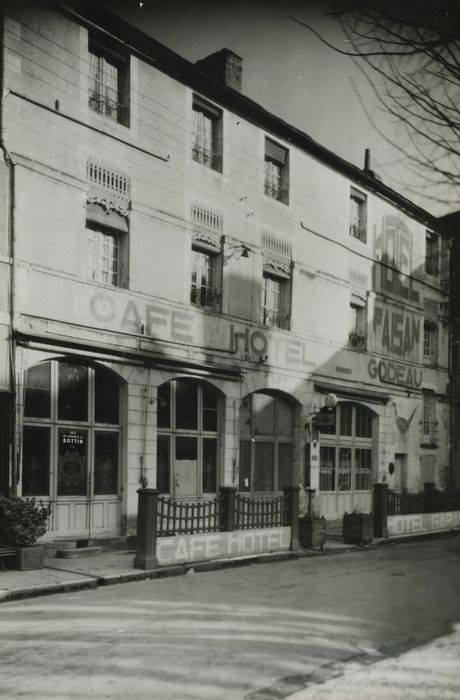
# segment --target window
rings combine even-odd
[[[222,269],[222,240],[223,222],[220,214],[212,210],[193,203],[191,207],[192,235],[192,262],[191,285],[191,303],[204,308],[219,311],[221,307]]]
[[[320,488],[321,492],[351,493],[371,490],[372,482],[373,447],[373,433],[374,417],[370,410],[357,404],[343,402],[337,405],[335,412],[335,420],[332,426],[321,431],[320,462]]]
[[[92,229],[87,229],[87,275],[89,280],[115,286],[121,286],[121,242],[119,236],[108,231]]]
[[[426,244],[425,249],[425,271],[427,275],[437,276],[439,272],[439,237],[434,233],[427,231],[425,240]]]
[[[192,156],[193,160],[217,171],[222,172],[222,112],[213,106],[207,103],[195,95],[193,101],[193,124],[192,147]]]
[[[120,397],[120,386],[112,374],[101,368],[95,368],[71,361],[53,361],[35,365],[28,370],[26,377],[22,458],[22,496],[81,496],[90,498],[117,494],[119,485]]]
[[[129,213],[130,203],[130,179],[121,173],[90,159],[87,164],[87,184],[88,188],[86,212],[86,271],[87,279],[104,284],[121,287],[127,286]]]
[[[366,328],[367,322],[367,308],[365,303],[357,299],[355,301],[352,296],[352,300],[350,306],[348,343],[350,347],[359,350],[366,350],[366,338],[367,332]]]
[[[364,243],[367,241],[367,218],[366,195],[359,191],[351,187],[350,200],[350,235]]]
[[[262,298],[261,302],[262,316],[261,320],[264,325],[284,329],[290,329],[291,293],[291,247],[289,243],[268,233],[262,233],[263,270],[262,291]]]
[[[285,287],[286,285],[286,280],[264,272],[263,277],[262,300],[262,322],[264,325],[278,328],[285,328],[289,327],[288,319],[284,315],[282,311],[282,300],[286,293]]]
[[[265,181],[264,190],[266,195],[285,204],[289,203],[289,151],[266,137],[265,142]]]
[[[89,84],[88,103],[90,108],[96,112],[129,127],[129,59],[125,56],[95,40],[89,39]]]
[[[191,299],[191,303],[202,308],[211,309],[216,311],[220,310],[221,295],[220,290],[220,260],[218,255],[212,252],[208,252],[193,248],[192,253]]]
[[[219,437],[221,404],[219,395],[212,386],[192,380],[183,379],[171,381],[158,387],[158,408],[157,423],[158,427],[157,448],[157,488],[164,493],[172,493],[176,498],[196,497],[217,491],[219,476]]]
[[[435,403],[434,392],[429,390],[425,390],[422,392],[423,398],[422,430],[422,438],[425,442],[428,438],[429,443],[435,439],[435,429],[436,425],[435,418]]]
[[[256,492],[279,491],[293,483],[293,446],[294,412],[292,407],[283,397],[257,392],[243,399],[240,411],[240,451],[239,490]]]
[[[433,322],[429,321],[424,321],[423,348],[423,357],[424,361],[428,361],[431,363],[435,363],[437,355],[437,327]]]

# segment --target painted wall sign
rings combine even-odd
[[[157,556],[160,564],[177,563],[255,554],[273,551],[289,550],[290,543],[290,527],[279,527],[240,531],[177,536],[157,539]]]
[[[416,282],[412,276],[413,269],[412,250],[412,235],[405,222],[397,216],[390,215],[382,218],[382,231],[376,240],[375,255],[380,264],[376,264],[374,270],[374,286],[375,290],[394,297],[404,301],[419,302],[420,296],[419,292],[416,288]]]
[[[262,330],[243,327],[240,330],[232,324],[230,327],[230,346],[233,352],[238,352],[243,356],[247,354],[251,357],[258,356],[264,357],[268,354],[268,361],[271,363],[287,365],[309,366],[314,367],[315,365],[307,348],[307,344],[303,341],[283,337],[279,338],[271,337]]]
[[[455,529],[460,529],[460,511],[451,511],[453,512],[435,513],[429,513],[413,515],[388,516],[388,529],[390,537],[395,537],[409,535],[415,535],[423,533]]]
[[[176,342],[187,343],[193,343],[193,334],[192,329],[193,317],[191,313],[180,311],[174,308],[157,304],[145,303],[140,310],[137,305],[131,298],[120,310],[115,302],[114,298],[104,292],[99,292],[90,299],[90,312],[97,321],[104,324],[115,324],[123,331],[141,333],[142,326],[145,335],[152,337],[162,337],[167,336]]]
[[[420,388],[422,384],[423,374],[423,370],[409,365],[381,359],[371,358],[367,365],[369,376],[373,379],[379,379],[382,383],[391,384],[396,384],[402,386],[413,388]]]
[[[89,299],[89,309],[92,317],[100,324],[122,331],[146,336],[152,338],[165,339],[184,344],[209,344],[217,349],[239,354],[241,358],[257,359],[268,355],[268,362],[293,367],[316,366],[307,349],[307,344],[303,341],[263,331],[257,327],[251,328],[245,325],[237,326],[223,319],[212,321],[209,326],[200,324],[200,337],[195,337],[196,317],[193,311],[182,311],[170,306],[157,303],[143,303],[131,298],[120,303],[120,299],[105,292],[98,292]]]
[[[409,312],[397,310],[388,306],[382,305],[376,302],[374,308],[373,327],[375,348],[381,348],[389,354],[408,360],[419,361],[420,357],[421,325],[421,316]]]

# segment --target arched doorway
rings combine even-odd
[[[321,514],[330,519],[340,518],[345,511],[350,512],[358,506],[365,512],[370,512],[372,505],[372,485],[374,456],[375,414],[363,405],[344,402],[338,404],[335,411],[335,420],[333,425],[320,434],[320,480]]]
[[[122,479],[120,473],[121,429],[120,383],[116,376],[104,368],[66,360],[53,360],[34,365],[27,372],[25,380],[24,415],[23,419],[21,492],[23,496],[35,496],[51,502],[52,508],[50,531],[52,535],[84,538],[119,535]]]
[[[240,411],[240,447],[239,490],[252,493],[281,491],[284,487],[293,483],[294,408],[292,403],[280,394],[265,392],[256,392],[243,399]]]
[[[216,493],[220,478],[220,457],[223,414],[223,399],[219,392],[210,384],[197,380],[185,378],[170,381],[158,387],[157,440],[157,486],[161,493],[167,493],[176,498],[196,498]]]

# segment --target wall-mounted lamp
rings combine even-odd
[[[249,254],[253,250],[244,244],[238,244],[236,245],[226,247],[228,252],[224,254],[224,264],[227,264],[230,259],[234,257],[236,261],[242,258],[249,258]]]

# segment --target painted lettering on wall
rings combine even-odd
[[[376,302],[374,309],[373,328],[375,344],[375,348],[384,350],[389,354],[406,359],[419,360],[421,331],[421,318],[413,314],[394,309],[387,306],[383,306]]]
[[[140,309],[133,300],[129,300],[119,309],[113,297],[104,292],[99,292],[90,299],[90,312],[97,321],[104,324],[111,324],[115,322],[122,331],[143,334],[151,337],[166,336],[177,342],[186,343],[193,343],[192,320],[192,314],[152,303],[147,303]]]
[[[368,370],[369,376],[373,379],[378,379],[383,383],[395,384],[413,388],[420,388],[422,384],[423,374],[422,369],[418,369],[414,367],[400,363],[372,358],[368,363]]]
[[[391,516],[388,517],[388,527],[389,535],[394,537],[438,531],[456,529],[460,529],[460,511],[451,511],[453,512],[435,513],[429,513],[413,515]]]
[[[279,362],[286,365],[303,365],[316,366],[307,350],[307,344],[296,339],[270,337],[261,330],[244,327],[240,330],[232,324],[230,327],[230,346],[231,350],[249,358],[261,357],[265,358],[268,354],[268,361],[273,364]]]
[[[379,263],[375,264],[374,275],[374,286],[375,290],[405,301],[419,302],[419,292],[415,287],[415,281],[411,276],[413,271],[412,254],[412,242],[411,233],[403,220],[395,216],[385,216],[382,221],[382,230],[376,241],[375,254]]]
[[[160,563],[170,563],[189,562],[208,559],[255,554],[273,551],[288,550],[290,543],[290,527],[281,527],[229,532],[194,535],[188,535],[160,538],[157,545],[157,556]]]

